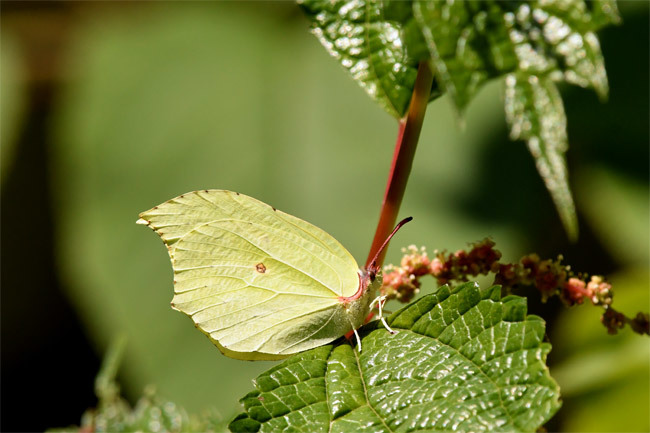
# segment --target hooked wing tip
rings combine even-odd
[[[148,221],[142,218],[139,218],[136,222],[136,224],[147,225],[151,224],[150,223],[150,221]]]

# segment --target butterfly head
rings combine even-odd
[[[387,238],[376,253],[373,259],[368,266],[359,270],[359,286],[357,291],[352,297],[341,297],[340,299],[342,303],[347,304],[356,301],[366,294],[375,292],[382,285],[381,267],[378,262],[380,254],[386,247],[390,240],[403,225],[412,220],[412,217],[408,217],[399,222],[392,232]]]
[[[381,267],[379,263],[378,264],[379,257],[384,249],[386,248],[390,240],[403,225],[409,222],[414,218],[408,217],[399,222],[381,246],[377,251],[374,257],[370,263],[366,268],[367,273],[371,283],[373,282],[380,273]]]

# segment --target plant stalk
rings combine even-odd
[[[375,234],[366,263],[366,267],[370,265],[380,248],[394,228],[405,191],[421,130],[430,95],[433,79],[433,75],[428,62],[424,61],[419,64],[414,88],[408,111],[404,117],[400,119],[397,138],[379,219]],[[386,252],[386,247],[377,257],[376,264],[378,268],[382,266]]]

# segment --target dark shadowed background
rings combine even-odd
[[[170,309],[172,274],[165,248],[151,231],[135,224],[138,213],[184,192],[207,188],[229,189],[248,194],[327,230],[362,263],[372,240],[396,132],[396,122],[375,105],[308,31],[308,22],[293,2],[228,3],[1,2],[2,362],[1,431],[36,431],[78,423],[83,410],[96,404],[92,384],[105,348],[117,335],[127,335],[128,345],[119,378],[126,396],[133,402],[148,384],[194,413],[212,407],[226,419],[238,412],[237,400],[251,388],[250,379],[273,363],[248,363],[225,358],[183,315]],[[523,143],[508,140],[498,82],[487,85],[469,107],[464,128],[460,128],[447,97],[430,104],[401,215],[416,218],[394,240],[386,263],[400,259],[399,246],[425,245],[430,249],[463,249],[467,243],[490,235],[510,262],[533,250],[546,258],[562,253],[575,270],[607,275],[614,287],[616,307],[630,315],[649,308],[649,209],[648,2],[619,2],[624,24],[599,33],[611,86],[609,102],[601,103],[592,91],[562,86],[569,127],[569,170],[580,219],[580,241],[569,245],[551,201]],[[564,405],[550,426],[553,431],[648,431],[650,345],[647,340],[627,330],[612,338],[599,323],[599,310],[585,305],[567,312],[557,301],[543,305],[532,292],[529,311],[544,316],[553,350],[550,355],[551,373],[561,383]]]

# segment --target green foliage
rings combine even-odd
[[[323,44],[380,105],[395,117],[402,117],[407,110],[418,60],[429,59],[441,89],[449,94],[457,109],[462,112],[484,84],[490,79],[505,76],[505,108],[512,138],[525,140],[536,162],[537,168],[551,194],[570,238],[577,238],[577,219],[567,177],[564,155],[567,149],[566,120],[561,98],[555,84],[562,81],[595,90],[603,100],[608,94],[608,84],[599,42],[594,32],[603,26],[620,21],[614,1],[587,3],[583,0],[523,1],[430,1],[388,2],[368,0],[330,2],[305,0],[300,2],[312,21],[314,32]]]
[[[256,389],[241,399],[246,411],[236,417],[229,426],[232,432],[253,431],[462,431],[534,431],[560,408],[559,389],[544,364],[551,345],[544,342],[545,324],[539,317],[526,315],[526,300],[512,295],[501,299],[498,285],[482,291],[472,282],[450,290],[445,285],[436,293],[423,297],[390,316],[388,323],[399,332],[393,336],[375,322],[363,328],[362,352],[342,341],[299,354],[260,375],[255,381]]]
[[[505,88],[506,117],[511,127],[511,137],[515,139],[526,139],[529,149],[535,160],[537,168],[554,200],[560,216],[572,239],[577,238],[578,230],[575,208],[569,187],[566,164],[564,154],[568,147],[565,116],[560,94],[550,78],[531,75],[510,74],[507,78]]]
[[[593,32],[600,26],[592,21],[587,6],[583,0],[545,2],[513,2],[491,1],[469,2],[438,2],[418,1],[414,3],[414,14],[423,31],[434,67],[443,84],[459,109],[464,108],[488,79],[510,73],[544,76],[550,75],[556,81],[562,80],[584,87],[593,87],[603,98],[607,92],[607,80],[598,41]]]
[[[368,1],[350,2],[346,0],[308,0],[299,2],[313,23],[312,31],[331,55],[338,59],[341,64],[372,98],[394,117],[402,117],[408,108],[415,81],[419,59],[406,43],[405,35],[411,28],[412,15],[410,2],[396,1]],[[435,97],[440,94],[433,91]]]

